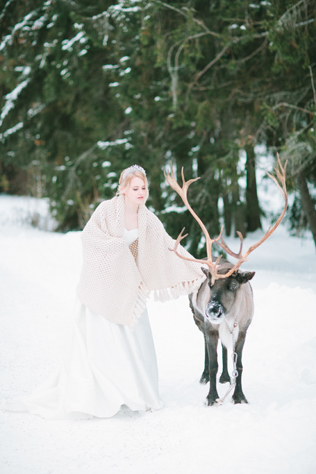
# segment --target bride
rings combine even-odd
[[[19,400],[5,402],[5,409],[15,411],[27,411],[45,418],[66,419],[82,419],[96,417],[112,417],[125,405],[132,411],[158,410],[162,407],[158,386],[158,374],[155,350],[146,307],[146,298],[152,291],[157,300],[163,301],[198,290],[205,277],[198,264],[179,259],[170,249],[175,243],[165,231],[161,222],[145,205],[148,195],[148,184],[145,170],[139,166],[134,165],[121,172],[118,193],[113,199],[100,203],[82,232],[83,264],[74,311],[59,368],[31,394]],[[190,255],[180,246],[179,252],[185,256]]]

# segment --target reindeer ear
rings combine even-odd
[[[237,281],[241,284],[243,284],[247,282],[253,278],[255,274],[255,272],[238,272],[236,276]]]
[[[201,267],[202,272],[204,273],[207,278],[211,277],[210,276],[210,273],[208,269],[204,267]]]

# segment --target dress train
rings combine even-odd
[[[156,355],[148,316],[146,308],[133,330],[127,326],[116,324],[93,312],[76,300],[74,315],[69,328],[59,368],[28,396],[16,401],[6,401],[4,409],[14,411],[25,411],[52,419],[85,419],[95,417],[111,417],[117,413],[124,404],[133,411],[155,410],[162,408],[162,402],[159,396],[158,385],[158,373]]]

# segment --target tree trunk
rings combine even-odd
[[[313,201],[310,195],[305,176],[303,172],[298,175],[297,182],[301,197],[302,201],[303,208],[311,231],[313,236],[314,241],[316,247],[316,215],[315,206]]]
[[[239,201],[236,205],[234,213],[235,229],[235,237],[238,237],[237,230],[241,233],[243,237],[246,237],[247,233],[245,222],[245,204]]]
[[[247,179],[246,192],[246,199],[247,205],[246,214],[247,232],[252,232],[258,229],[261,229],[260,210],[257,192],[256,175],[255,156],[253,144],[246,147],[247,158],[246,165],[246,175]]]
[[[246,238],[247,233],[246,224],[246,213],[245,211],[246,207],[245,203],[241,201],[240,196],[240,190],[238,182],[237,175],[236,176],[236,180],[232,190],[233,209],[234,231],[234,238],[238,238],[237,230]]]
[[[224,219],[225,233],[227,237],[229,237],[231,233],[232,221],[232,205],[230,202],[228,193],[227,193],[223,195],[224,207]]]

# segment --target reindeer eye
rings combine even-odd
[[[235,282],[231,282],[229,286],[229,290],[232,291],[236,291],[238,287],[237,283]]]

